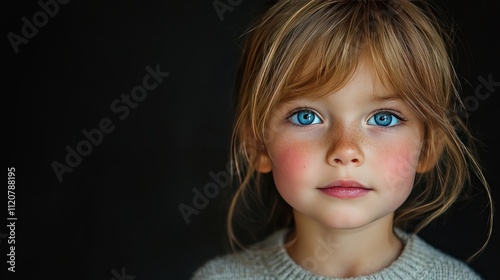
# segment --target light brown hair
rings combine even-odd
[[[245,35],[240,71],[237,109],[232,138],[231,155],[236,188],[230,207],[227,223],[229,238],[233,247],[242,246],[234,231],[238,211],[251,212],[250,216],[263,218],[252,220],[249,229],[274,228],[293,225],[292,209],[280,198],[272,184],[263,184],[263,176],[254,169],[266,144],[266,133],[273,129],[267,125],[272,111],[281,102],[298,96],[315,98],[336,91],[346,84],[355,71],[361,55],[368,55],[379,79],[408,105],[425,125],[424,140],[414,187],[408,199],[395,213],[394,226],[405,229],[411,224],[414,232],[418,232],[432,221],[447,211],[471,183],[472,176],[476,176],[483,185],[490,202],[491,215],[493,215],[490,190],[474,151],[474,139],[460,115],[463,105],[460,98],[460,86],[451,57],[451,33],[436,16],[432,6],[422,1],[340,0],[302,1],[298,0],[282,0],[275,3],[259,16]],[[486,246],[486,241],[477,254]]]

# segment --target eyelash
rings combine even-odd
[[[384,126],[378,125],[376,126],[380,129],[391,129],[399,126],[403,124],[402,123],[406,122],[407,120],[403,115],[402,113],[397,110],[389,108],[382,108],[384,109],[380,109],[371,114],[368,119],[367,122],[368,124],[368,121],[378,114],[388,114],[393,116],[398,119],[401,123],[391,126]]]
[[[291,125],[296,127],[303,128],[310,126],[311,125],[301,125],[293,123],[290,119],[292,117],[296,114],[303,111],[310,111],[314,113],[317,118],[323,123],[323,119],[321,118],[319,113],[313,109],[309,107],[300,107],[291,111],[286,117],[286,122]]]
[[[305,128],[303,127],[307,127],[310,125],[300,125],[293,122],[289,119],[298,113],[304,111],[310,111],[314,113],[317,118],[323,123],[323,119],[321,118],[319,113],[318,113],[313,109],[309,107],[300,107],[293,110],[287,115],[286,119],[287,123],[293,126],[298,127]],[[397,110],[390,108],[384,108],[376,111],[371,114],[366,122],[378,114],[383,114],[383,113],[391,115],[398,119],[398,121],[402,122],[403,123],[407,121],[407,120],[403,115],[402,113]],[[397,127],[401,125],[399,122],[398,124],[391,126],[382,126],[378,125],[377,127],[381,129],[389,129]]]

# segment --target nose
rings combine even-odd
[[[329,140],[330,144],[329,149],[327,156],[327,161],[330,165],[335,166],[359,166],[363,164],[364,160],[364,155],[361,148],[363,141],[361,134],[353,127],[343,127],[345,128],[334,129]]]

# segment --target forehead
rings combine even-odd
[[[315,70],[316,65],[310,62],[295,79],[294,83],[303,87],[295,87],[294,90],[287,91],[283,91],[280,97],[280,103],[296,99],[318,99],[339,91],[348,86],[356,85],[357,90],[361,90],[367,93],[371,101],[384,101],[388,100],[401,99],[396,90],[388,83],[386,78],[377,71],[377,67],[375,66],[371,57],[367,54],[363,54],[358,58],[356,63],[351,67],[337,73],[332,73],[331,77],[322,84],[311,84],[308,78]]]

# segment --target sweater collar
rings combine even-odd
[[[389,266],[373,274],[351,278],[350,279],[362,280],[367,279],[391,279],[395,278],[404,279],[410,277],[416,278],[421,277],[425,274],[424,268],[429,266],[431,260],[428,259],[423,242],[419,237],[414,234],[409,234],[399,229],[395,229],[396,235],[400,238],[404,245],[403,251],[397,259]],[[263,256],[263,263],[267,265],[271,274],[279,279],[301,279],[324,280],[333,280],[330,278],[314,274],[298,265],[290,258],[284,247],[285,240],[290,230],[288,229],[282,229],[268,236],[258,247],[266,248]]]

